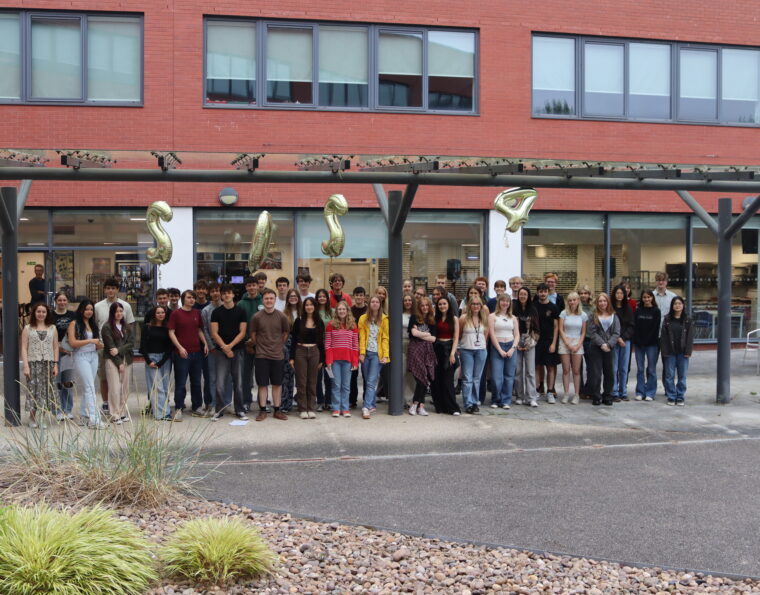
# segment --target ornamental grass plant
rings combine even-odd
[[[132,523],[119,520],[109,511],[101,507],[85,508],[75,513],[54,510],[44,505],[39,505],[33,508],[9,507],[0,510],[0,593],[11,595],[54,594],[58,595],[93,594],[123,594],[127,595],[144,593],[150,584],[157,579],[154,562],[148,543]]]
[[[236,517],[198,519],[187,522],[168,538],[159,551],[159,559],[162,565],[162,571],[167,576],[188,581],[194,584],[206,584],[221,585],[231,582],[252,579],[271,572],[274,567],[277,558],[253,526]]]

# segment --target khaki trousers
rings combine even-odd
[[[105,365],[105,370],[108,387],[108,394],[109,412],[112,417],[117,419],[123,417],[128,416],[127,401],[129,394],[129,378],[131,365],[125,365],[123,372],[120,372],[117,366],[110,360],[106,358]]]
[[[319,365],[319,350],[318,346],[306,347],[297,344],[295,354],[294,365],[296,377],[298,412],[316,411],[316,389]]]

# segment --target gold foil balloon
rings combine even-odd
[[[342,254],[345,244],[345,235],[338,219],[339,216],[345,215],[348,211],[348,204],[344,196],[340,194],[333,194],[327,200],[324,209],[324,219],[330,234],[330,240],[321,242],[321,249],[324,254],[331,257],[337,257]]]
[[[168,203],[164,201],[155,201],[148,208],[146,214],[146,225],[150,234],[152,235],[156,243],[156,247],[147,248],[146,254],[147,260],[152,263],[158,265],[165,264],[171,260],[173,249],[171,238],[162,226],[161,221],[167,222],[172,220],[173,214],[172,210]]]
[[[537,192],[531,188],[513,188],[503,191],[498,194],[494,201],[494,209],[505,217],[507,221],[505,232],[505,246],[508,246],[507,231],[516,232],[529,220],[529,212],[537,198]]]
[[[273,227],[271,214],[265,210],[259,216],[254,230],[251,247],[249,252],[248,267],[252,274],[260,268],[269,250],[270,243]]]

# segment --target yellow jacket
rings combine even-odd
[[[385,357],[389,363],[390,359],[389,336],[389,317],[382,313],[377,340],[378,346],[378,358],[381,359]],[[359,347],[360,355],[365,355],[367,350],[367,346],[369,335],[370,322],[366,313],[360,317],[358,322],[359,338]]]

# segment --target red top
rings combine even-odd
[[[349,361],[352,367],[358,366],[359,358],[358,327],[352,329],[334,328],[332,321],[326,326],[325,339],[325,364],[329,366],[335,361]]]
[[[453,339],[454,328],[449,323],[442,319],[436,322],[437,332],[437,338],[445,340]]]
[[[334,309],[338,305],[339,301],[345,301],[350,309],[353,304],[350,295],[345,292],[346,291],[342,292],[340,299],[336,299],[334,292],[330,289],[329,294],[330,306]]]
[[[168,324],[168,329],[174,329],[177,340],[188,352],[200,352],[202,348],[198,332],[198,330],[203,328],[201,315],[201,311],[196,309],[192,309],[188,311],[178,308],[171,313]]]
[[[628,298],[628,303],[630,307],[632,312],[635,312],[636,308],[637,308],[637,304],[636,300],[632,298]]]

